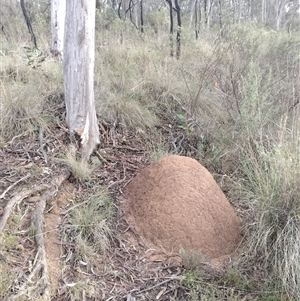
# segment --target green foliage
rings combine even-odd
[[[235,267],[231,266],[226,270],[224,275],[222,281],[224,281],[224,285],[227,286],[236,288],[237,290],[244,291],[249,291],[251,288],[251,284],[248,278],[239,271],[238,267]]]
[[[27,61],[28,66],[30,66],[34,69],[41,67],[41,63],[45,61],[46,57],[45,54],[35,47],[34,46],[32,47],[24,46],[25,51],[28,62]]]
[[[0,108],[0,134],[4,139],[8,139],[18,135],[31,134],[37,131],[41,127],[45,130],[49,129],[53,124],[54,120],[53,112],[50,108],[52,104],[47,101],[47,96],[61,86],[62,80],[62,75],[59,64],[52,59],[46,58],[45,54],[34,48],[18,46],[14,51],[6,54],[2,52],[0,54],[0,59],[3,63],[0,73],[1,99]]]
[[[188,270],[191,271],[199,271],[201,266],[202,258],[201,252],[197,251],[185,251],[185,250],[181,248],[179,251],[179,254],[181,258],[183,267]]]

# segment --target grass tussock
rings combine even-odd
[[[6,265],[4,261],[2,262],[0,262],[0,267],[2,274],[0,278],[0,297],[3,301],[4,299],[8,294],[12,283],[16,277],[16,271],[12,271],[10,267]]]
[[[113,203],[107,191],[100,187],[94,194],[90,196],[84,204],[73,209],[70,213],[71,223],[73,226],[72,232],[74,233],[78,252],[81,257],[86,259],[93,254],[102,254],[106,252],[109,246],[109,242],[111,237],[110,220],[114,211]]]
[[[36,132],[40,126],[46,130],[52,127],[54,123],[54,117],[51,113],[51,103],[47,102],[47,97],[62,86],[62,75],[59,63],[51,59],[47,58],[47,54],[37,49],[23,45],[18,45],[14,51],[0,53],[1,66],[0,77],[1,94],[0,117],[0,136],[6,139],[22,134]],[[2,43],[8,44],[6,41]]]
[[[84,159],[76,157],[70,152],[66,152],[66,154],[61,158],[57,160],[63,163],[68,167],[72,174],[76,179],[83,180],[87,180],[91,178],[95,165],[90,163]]]
[[[300,178],[299,143],[295,145],[295,142],[288,132],[284,140],[279,142],[278,146],[269,151],[265,151],[263,147],[248,145],[245,151],[247,158],[242,166],[244,172],[246,177],[245,191],[247,194],[247,199],[251,200],[256,210],[256,216],[249,230],[247,246],[249,248],[247,252],[248,256],[258,264],[259,263],[261,269],[266,269],[272,271],[275,280],[278,278],[290,296],[299,296],[300,292],[299,288],[300,274],[300,251],[299,247],[300,239],[300,205],[299,196]]]

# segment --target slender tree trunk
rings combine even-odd
[[[178,59],[180,58],[181,48],[181,10],[178,1],[179,0],[175,0],[175,5],[177,16],[177,28],[176,43],[177,47],[176,48],[176,58]]]
[[[63,56],[64,31],[65,18],[66,10],[66,0],[52,0],[51,3],[51,23],[52,43],[51,52],[55,55],[59,55]]]
[[[219,0],[219,21],[220,29],[221,31],[223,27],[222,20],[222,0]]]
[[[238,3],[238,24],[242,23],[241,22],[242,12],[242,4],[240,0]]]
[[[118,16],[121,20],[122,19],[121,12],[122,4],[122,0],[120,0],[118,4]]]
[[[138,14],[139,6],[139,0],[135,0],[134,2],[133,0],[133,5],[132,9],[133,15],[133,21],[137,29],[139,29],[139,12]]]
[[[71,133],[71,137],[76,133],[80,136],[82,147],[82,157],[87,160],[90,156],[97,144],[100,143],[94,99],[94,53],[95,43],[94,39],[95,29],[95,0],[83,0],[79,1],[67,1],[64,44],[64,76],[65,98],[67,115],[66,116],[66,121]]]
[[[144,0],[140,0],[140,27],[141,33],[144,33],[144,22],[143,9],[143,4],[144,6],[143,1]]]
[[[261,5],[261,23],[264,24],[265,22],[266,9],[266,5],[265,0],[262,0]]]
[[[198,0],[195,0],[195,8],[194,6],[195,13],[194,11],[195,17],[195,35],[196,41],[199,37],[199,25],[200,21],[199,16],[199,9]]]
[[[174,55],[174,50],[173,33],[174,32],[173,25],[173,9],[172,0],[166,0],[169,5],[169,9],[170,25],[170,56],[173,57]]]
[[[276,9],[276,30],[279,30],[281,25],[282,18],[284,13],[285,3],[286,5],[286,0],[276,0],[275,11]]]
[[[28,30],[31,36],[31,40],[36,48],[37,48],[37,44],[35,35],[33,31],[29,17],[26,10],[24,0],[20,0],[20,4],[21,6],[22,12],[24,16]]]

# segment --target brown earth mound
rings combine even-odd
[[[158,247],[162,247],[167,251],[176,253],[182,248],[187,251],[200,251],[205,258],[209,260],[230,254],[234,250],[239,239],[239,230],[241,223],[235,212],[207,169],[193,159],[176,155],[164,157],[147,167],[138,174],[126,188],[125,195],[127,206],[127,218],[141,236]]]

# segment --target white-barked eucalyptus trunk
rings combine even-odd
[[[64,34],[65,15],[66,13],[66,0],[51,0],[51,23],[52,43],[51,52],[56,55],[61,54],[59,55],[63,56]]]
[[[65,34],[64,41],[64,80],[66,111],[66,121],[72,133],[76,132],[81,137],[82,149],[82,157],[88,159],[98,143],[100,143],[99,136],[99,129],[97,123],[94,98],[94,60],[95,56],[94,52],[95,46],[95,0],[68,0],[66,7]]]

